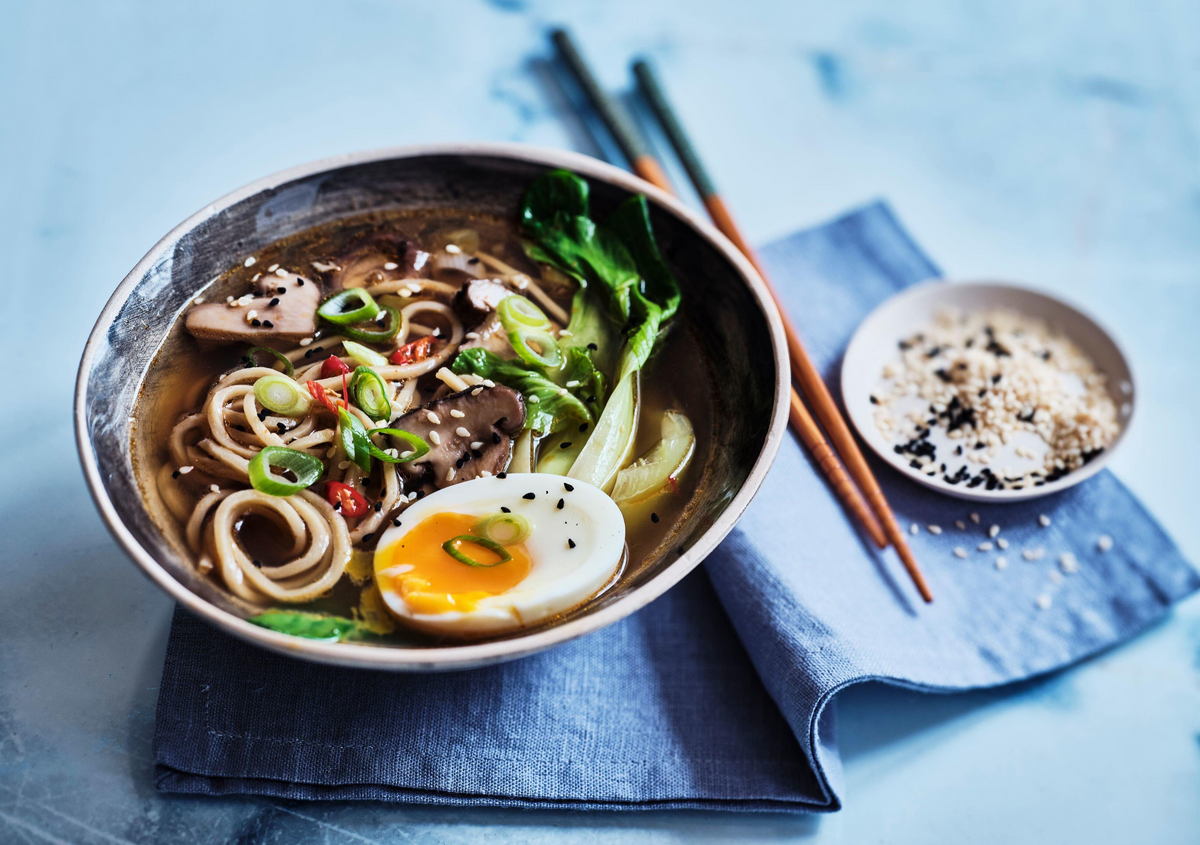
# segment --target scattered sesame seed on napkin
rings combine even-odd
[[[937,599],[922,606],[892,552],[879,554],[859,536],[799,445],[789,436],[763,488],[734,532],[696,574],[627,620],[544,653],[500,666],[442,675],[402,675],[333,668],[298,661],[244,645],[178,610],[172,629],[160,693],[155,738],[156,782],[160,791],[196,794],[257,794],[296,799],[364,799],[436,805],[592,809],[702,808],[747,811],[829,811],[841,807],[841,780],[833,726],[834,695],[852,683],[877,679],[937,693],[1013,682],[1069,665],[1130,637],[1164,616],[1172,603],[1200,588],[1200,578],[1134,496],[1108,471],[1052,497],[1011,505],[979,505],[943,497],[874,462],[875,470],[901,523],[917,527],[910,539]],[[832,386],[848,336],[872,308],[895,291],[938,273],[881,203],[769,245],[762,254],[806,343]]]

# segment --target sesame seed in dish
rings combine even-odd
[[[1108,392],[1107,379],[1077,345],[1042,320],[1006,308],[967,312],[945,308],[936,313],[932,323],[899,342],[896,356],[882,366],[879,380],[870,394],[875,427],[912,468],[927,474],[932,466],[947,484],[990,490],[1022,490],[1057,480],[1090,462],[1114,443],[1120,431],[1117,405]]]

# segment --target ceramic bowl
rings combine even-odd
[[[178,603],[223,630],[260,646],[320,662],[378,669],[429,671],[479,666],[526,655],[614,623],[654,600],[692,570],[729,532],[758,489],[778,449],[786,427],[789,375],[781,323],[762,281],[742,255],[710,225],[673,198],[624,171],[582,155],[513,145],[452,144],[400,148],[338,157],[301,166],[265,178],[217,200],[167,234],[123,280],[101,314],[84,351],[78,377],[75,408],[77,442],[87,482],[102,517],[133,561]],[[225,269],[233,256],[250,254],[283,237],[348,216],[384,209],[461,208],[514,216],[524,188],[546,169],[567,168],[590,180],[594,211],[601,217],[632,193],[645,193],[651,201],[653,226],[684,291],[683,319],[689,321],[720,377],[712,379],[716,403],[709,474],[683,517],[667,551],[630,569],[614,587],[559,622],[500,639],[462,644],[416,643],[412,647],[316,642],[272,632],[245,621],[252,612],[196,571],[186,548],[154,517],[154,501],[131,447],[131,414],[149,365],[178,315],[206,284]]]
[[[920,484],[951,496],[974,501],[998,502],[1028,500],[1060,491],[1083,481],[1101,470],[1119,446],[1132,420],[1136,397],[1134,379],[1128,360],[1111,334],[1081,309],[1047,293],[1020,285],[989,281],[954,282],[932,281],[910,287],[881,303],[854,332],[842,364],[841,387],[848,414],[861,437],[885,461]],[[909,465],[910,456],[901,456],[894,451],[895,443],[886,439],[876,427],[870,395],[879,383],[882,366],[896,356],[898,342],[931,323],[936,312],[949,307],[966,312],[1001,307],[1039,318],[1073,341],[1107,377],[1107,388],[1118,410],[1120,430],[1114,442],[1095,459],[1055,481],[1019,489],[989,490],[946,483],[941,472],[931,477]],[[994,466],[1020,462],[1010,442],[992,462]],[[935,433],[942,438],[944,427]],[[954,473],[958,466],[947,467]]]

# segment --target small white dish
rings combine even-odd
[[[1104,467],[1123,440],[1133,417],[1136,393],[1131,367],[1112,335],[1084,311],[1044,292],[1016,285],[989,281],[951,282],[932,280],[906,289],[883,302],[863,322],[852,337],[842,364],[841,383],[844,404],[858,433],[883,460],[917,482],[942,493],[965,500],[997,502],[1027,500],[1055,493],[1086,480]],[[894,360],[899,342],[933,322],[936,312],[949,307],[968,312],[1003,307],[1042,319],[1075,343],[1107,377],[1108,390],[1118,410],[1119,434],[1101,454],[1081,467],[1056,480],[1021,489],[989,489],[945,482],[942,472],[930,477],[910,465],[911,456],[901,455],[877,428],[870,396],[880,382],[883,365]],[[929,438],[943,445],[956,443],[945,438],[945,428],[939,425]],[[1011,443],[1002,448],[998,459],[1007,460],[1015,444]],[[951,474],[958,468],[947,464]]]

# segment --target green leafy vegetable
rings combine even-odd
[[[333,642],[340,642],[369,639],[375,635],[360,622],[342,617],[295,611],[271,610],[252,617],[247,621],[266,629],[303,638]]]
[[[516,362],[504,360],[482,348],[476,347],[459,352],[450,368],[458,374],[471,373],[507,386],[521,393],[526,401],[526,428],[543,435],[555,433],[572,426],[577,427],[585,423],[591,425],[596,421],[593,413],[575,394],[543,375],[527,369]]]

